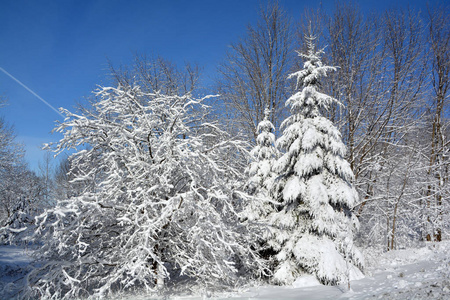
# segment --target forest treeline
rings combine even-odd
[[[354,4],[337,3],[330,14],[319,10],[308,10],[294,20],[282,8],[275,6],[262,12],[258,24],[249,27],[247,33],[240,41],[233,43],[225,61],[219,67],[218,93],[222,95],[227,109],[228,127],[244,131],[250,141],[256,137],[256,125],[263,119],[265,107],[269,107],[274,112],[270,118],[280,135],[279,126],[286,116],[285,101],[292,92],[295,83],[287,79],[289,73],[301,68],[301,60],[295,60],[295,49],[306,50],[305,35],[309,27],[318,38],[318,46],[325,49],[324,62],[337,68],[322,87],[322,91],[334,97],[343,105],[333,105],[325,113],[339,128],[347,148],[346,156],[355,175],[355,184],[362,200],[353,208],[361,222],[359,241],[364,244],[392,249],[409,246],[418,241],[441,240],[448,229],[449,199],[449,151],[450,23],[447,7],[428,7],[428,11],[416,11],[412,9],[395,9],[367,14],[362,14]]]
[[[215,279],[228,284],[239,281],[237,273],[270,279],[280,284],[292,282],[301,272],[314,273],[324,284],[336,284],[349,279],[348,262],[363,270],[362,254],[356,249],[372,247],[388,250],[415,246],[426,241],[438,242],[448,238],[450,216],[449,159],[450,17],[448,7],[428,7],[427,11],[394,9],[364,15],[354,4],[337,3],[331,13],[316,9],[293,16],[276,3],[261,8],[258,23],[249,25],[245,34],[231,45],[217,71],[213,85],[203,86],[200,67],[194,64],[176,65],[161,57],[136,56],[133,65],[116,68],[111,64],[110,87],[100,87],[76,113],[64,109],[66,119],[56,128],[64,137],[49,149],[58,154],[73,151],[51,172],[49,155],[42,164],[40,177],[29,170],[23,160],[21,147],[14,140],[14,131],[4,123],[0,123],[0,205],[1,240],[12,243],[45,241],[36,255],[36,260],[47,263],[29,274],[30,294],[57,298],[66,297],[105,296],[114,291],[161,287],[175,272],[206,284]],[[330,250],[337,262],[335,271],[321,264],[321,258],[313,253],[322,246]],[[328,193],[329,200],[314,206],[309,198]],[[317,183],[324,169],[328,170],[323,183]],[[317,101],[309,104],[307,94]]]

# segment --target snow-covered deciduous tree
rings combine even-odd
[[[33,231],[34,225],[34,217],[42,212],[49,205],[45,201],[45,186],[42,178],[37,176],[34,172],[28,170],[27,166],[23,164],[8,169],[6,174],[2,172],[2,177],[0,181],[0,199],[9,206],[8,211],[8,217],[1,221],[0,226],[0,243],[17,244],[26,243],[28,238]]]
[[[70,160],[77,170],[72,181],[93,183],[93,187],[80,196],[58,202],[57,206],[38,217],[36,239],[45,242],[35,257],[43,265],[28,275],[29,288],[25,295],[56,299],[92,296],[101,297],[112,293],[129,292],[138,290],[153,291],[165,286],[169,280],[186,275],[205,285],[214,281],[234,283],[239,270],[249,274],[259,269],[258,260],[252,248],[251,236],[240,222],[233,202],[238,200],[233,191],[241,177],[233,162],[222,159],[234,153],[245,152],[245,143],[232,139],[213,123],[204,121],[209,109],[200,99],[195,99],[189,95],[181,96],[142,92],[139,86],[130,85],[100,88],[96,93],[97,99],[89,113],[78,115],[65,110],[66,119],[56,130],[65,134],[55,151],[76,148]]]
[[[38,177],[34,172],[30,171],[23,158],[24,154],[23,146],[15,140],[14,128],[10,126],[0,117],[0,243],[17,243],[22,242],[28,232],[26,227],[33,224],[35,214],[41,213],[46,204],[43,197],[44,193],[42,178]],[[0,98],[0,108],[3,103]]]
[[[448,135],[449,122],[448,120],[450,103],[449,99],[450,89],[450,40],[449,9],[444,7],[437,7],[428,12],[429,17],[428,36],[430,46],[431,66],[431,83],[433,87],[433,91],[431,107],[431,129],[430,150],[427,156],[429,160],[426,207],[424,207],[426,221],[424,223],[425,238],[429,241],[442,241],[443,237],[449,234],[444,232],[449,228],[448,222],[450,201],[449,200],[449,179],[450,157],[449,153],[450,143]]]
[[[228,115],[227,122],[229,122],[228,129],[236,132],[243,131],[249,140],[255,140],[258,134],[257,126],[264,118],[264,111],[267,106],[272,111],[270,120],[276,127],[286,114],[284,103],[287,96],[286,78],[289,72],[294,55],[292,55],[293,36],[291,28],[291,20],[287,13],[275,2],[265,7],[261,7],[257,24],[248,27],[246,34],[236,43],[232,43],[224,61],[217,69],[221,75],[217,83],[218,93],[223,96],[225,110]]]
[[[81,181],[73,182],[77,178],[78,168],[72,165],[68,157],[67,158],[62,159],[55,169],[54,184],[54,188],[53,186],[55,200],[65,200],[74,197],[81,196],[84,192],[89,191],[90,187],[92,187],[92,182],[79,182]]]
[[[23,159],[24,151],[22,146],[15,141],[15,134],[13,128],[7,125],[3,118],[0,118],[0,225],[3,225],[6,220],[12,215],[12,211],[16,204],[15,202],[16,198],[16,191],[13,189],[18,186],[16,184],[17,178],[15,178],[23,164]]]
[[[298,53],[305,61],[303,70],[291,74],[288,78],[295,78],[302,89],[289,98],[286,104],[290,106],[291,114],[282,124],[284,130],[276,145],[285,152],[277,161],[274,167],[279,175],[272,191],[275,199],[279,204],[278,210],[269,217],[273,228],[273,236],[268,242],[277,253],[276,258],[278,262],[274,272],[274,280],[279,283],[290,283],[299,275],[306,272],[315,275],[323,284],[336,284],[347,281],[350,269],[359,272],[356,267],[363,268],[363,256],[353,243],[353,230],[358,227],[358,221],[351,210],[358,200],[357,192],[352,185],[353,175],[349,163],[344,159],[345,149],[339,130],[322,113],[329,105],[337,100],[319,91],[320,79],[336,68],[323,65],[320,58],[323,50],[315,51],[314,37],[308,36],[308,53]]]

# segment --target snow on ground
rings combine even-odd
[[[379,253],[375,251],[366,251],[367,268],[365,278],[351,281],[351,290],[347,291],[347,285],[334,287],[321,285],[311,276],[302,277],[296,280],[292,286],[269,286],[271,285],[249,287],[235,292],[221,293],[203,292],[205,296],[215,299],[234,299],[238,300],[251,299],[350,299],[450,299],[450,240],[439,243],[430,243],[422,248],[391,251],[384,253]],[[20,278],[26,273],[26,269],[30,262],[29,256],[20,248],[9,246],[0,246],[0,291],[6,286],[15,287],[10,284],[15,281],[20,282]],[[204,296],[174,296],[163,295],[154,297],[144,296],[129,298],[119,298],[128,300],[165,299],[184,299],[189,300],[204,299]],[[0,294],[0,299],[7,299],[11,294],[11,288],[9,294]]]
[[[361,299],[450,299],[450,240],[439,243],[429,244],[422,248],[391,251],[384,253],[366,251],[367,267],[365,271],[366,278],[351,281],[351,288],[349,292],[347,285],[337,286],[321,286],[314,277],[308,276],[297,279],[292,286],[268,286],[251,287],[239,292],[216,294],[211,298],[220,299],[251,300],[262,299],[350,299],[354,300]],[[183,296],[169,298],[180,300],[193,300],[202,299],[202,297],[188,296]],[[143,297],[138,300],[157,299],[159,297]]]
[[[12,298],[15,292],[22,282],[23,277],[28,272],[32,258],[28,255],[28,251],[22,248],[14,246],[10,246],[0,245],[0,299],[8,299]]]
[[[334,287],[318,285],[306,287],[295,287],[295,282],[293,287],[269,287],[253,288],[240,295],[244,299],[331,299],[450,299],[450,242],[446,241],[438,244],[431,244],[424,248],[392,251],[371,256],[367,255],[368,265],[365,278],[351,282],[351,291],[345,286]]]

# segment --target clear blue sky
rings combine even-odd
[[[0,66],[56,108],[63,107],[70,109],[99,84],[107,82],[107,58],[116,66],[131,63],[134,53],[160,56],[180,64],[186,61],[197,63],[204,68],[205,75],[213,75],[216,66],[224,57],[228,45],[244,35],[248,24],[253,24],[257,21],[258,8],[268,1],[248,0],[191,0],[187,1],[175,0],[122,1],[110,0],[91,1],[83,0],[60,0],[44,1],[0,0]],[[0,71],[0,94],[9,100],[9,106],[0,109],[0,114],[10,124],[14,125],[18,141],[24,143],[27,152],[26,159],[34,170],[44,153],[38,149],[42,143],[56,141],[62,136],[50,133],[60,116],[12,79]],[[425,9],[426,1],[401,1],[380,0],[376,1],[357,1],[363,12],[368,13],[374,10],[383,10],[390,7],[394,1],[396,6]],[[280,0],[280,4],[296,19],[306,7],[318,7],[320,1]],[[332,9],[334,2],[325,0],[321,2],[326,9]]]

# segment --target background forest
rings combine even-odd
[[[2,243],[24,243],[48,240],[36,258],[46,262],[56,248],[59,255],[70,261],[77,261],[93,245],[74,233],[84,228],[90,235],[82,238],[97,242],[98,254],[90,253],[83,262],[94,265],[106,257],[111,258],[85,276],[106,278],[97,293],[104,296],[108,290],[147,286],[148,277],[154,281],[148,289],[162,284],[172,270],[182,265],[181,274],[205,281],[218,276],[225,282],[234,282],[238,272],[266,277],[267,262],[253,257],[259,234],[246,210],[251,169],[259,134],[265,130],[274,134],[272,143],[283,135],[282,122],[291,116],[286,102],[297,90],[298,82],[288,76],[302,69],[304,61],[295,52],[308,53],[311,34],[317,50],[323,49],[322,62],[337,69],[327,73],[318,88],[321,92],[338,100],[320,111],[339,131],[346,148],[345,157],[354,175],[352,182],[360,199],[349,208],[361,224],[353,239],[360,249],[375,248],[385,251],[415,247],[426,241],[448,240],[450,227],[450,119],[449,102],[450,74],[450,12],[448,7],[429,7],[427,12],[401,8],[364,16],[355,5],[339,2],[331,14],[320,10],[309,10],[293,16],[276,3],[261,8],[258,23],[249,25],[246,34],[231,44],[211,84],[202,85],[202,68],[194,64],[176,65],[162,57],[136,55],[133,66],[118,66],[110,63],[109,87],[100,87],[76,112],[62,111],[66,118],[55,130],[65,135],[59,143],[46,146],[48,151],[37,174],[28,168],[23,158],[23,147],[15,141],[14,128],[0,121],[0,238]],[[83,269],[77,269],[51,286],[41,285],[41,292],[60,297],[71,293],[75,296],[89,295],[92,287],[88,284],[74,288]],[[61,270],[60,265],[47,265],[45,272],[55,279]],[[107,266],[113,259],[136,265],[117,270],[117,266]],[[51,162],[54,152],[63,157],[57,167]],[[280,156],[290,149],[274,149],[270,156]],[[30,275],[30,281],[43,277],[41,269]],[[221,257],[238,257],[238,265],[217,257]],[[218,232],[201,239],[197,236],[212,229]],[[56,237],[48,222],[63,233]],[[141,261],[126,262],[130,257],[142,257]],[[163,262],[171,256],[171,268]],[[145,259],[149,265],[146,271],[141,265]],[[75,243],[79,252],[72,252]]]
[[[390,249],[405,247],[422,240],[441,240],[448,224],[448,173],[449,129],[448,125],[449,53],[450,40],[449,21],[444,8],[419,13],[412,10],[387,11],[380,15],[364,16],[351,5],[338,4],[332,16],[318,11],[309,11],[301,16],[298,25],[294,26],[288,16],[279,8],[263,12],[259,25],[249,29],[248,36],[238,43],[233,44],[226,61],[219,69],[223,77],[218,81],[219,91],[229,109],[230,127],[245,131],[250,140],[256,136],[256,124],[262,120],[266,105],[274,111],[271,121],[277,129],[286,114],[285,101],[292,92],[287,76],[299,61],[293,60],[292,48],[305,49],[305,34],[309,25],[325,50],[325,64],[338,67],[337,71],[331,74],[321,90],[340,101],[344,106],[333,106],[325,113],[339,128],[347,148],[347,158],[355,175],[355,181],[361,200],[354,208],[362,224],[358,240],[365,245],[380,246]]]

